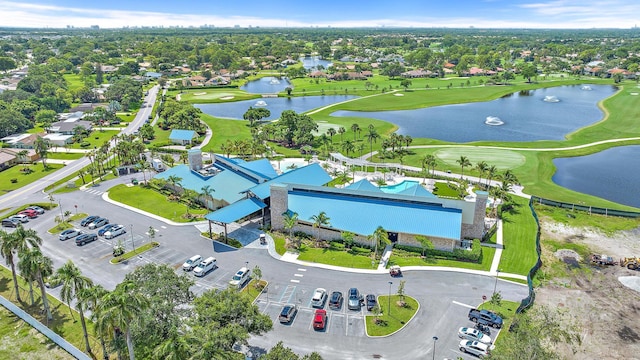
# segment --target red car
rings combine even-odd
[[[327,315],[326,310],[322,309],[317,309],[315,312],[313,322],[313,328],[316,330],[322,330],[324,329],[326,325]]]
[[[34,210],[30,209],[25,209],[27,210],[20,211],[19,214],[25,215],[31,219],[39,217],[38,216],[38,212]]]

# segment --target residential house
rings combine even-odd
[[[422,69],[417,69],[408,71],[402,73],[401,76],[405,78],[422,78],[427,77],[431,75],[431,71],[426,70]]]
[[[9,152],[4,151],[7,149],[2,149],[3,151],[0,151],[0,170],[4,170],[15,165],[15,164],[17,160],[17,156],[16,155]]]
[[[33,149],[36,141],[38,137],[45,134],[24,134],[17,134],[8,136],[1,139],[0,140],[12,148],[19,149]]]

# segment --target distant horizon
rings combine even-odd
[[[386,0],[354,1],[324,0],[320,3],[313,3],[285,0],[228,2],[213,0],[192,0],[187,3],[163,0],[151,1],[112,0],[108,2],[94,2],[89,4],[83,0],[0,0],[0,28],[43,29],[89,28],[94,25],[102,29],[143,28],[196,28],[207,26],[218,28],[248,27],[263,28],[336,28],[479,29],[562,29],[566,30],[629,29],[637,28],[640,23],[640,3],[636,0],[609,0],[604,3],[587,3],[581,0],[460,0],[453,5],[425,0],[406,0],[396,3],[390,3]]]

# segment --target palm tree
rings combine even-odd
[[[31,275],[37,282],[40,288],[43,307],[48,321],[53,319],[48,300],[44,282],[44,277],[53,274],[53,269],[52,260],[49,258],[43,255],[39,247],[30,247],[19,253],[20,263],[24,263],[23,267],[28,268]]]
[[[22,301],[20,297],[16,272],[16,268],[14,260],[16,255],[26,251],[30,247],[37,247],[42,244],[42,240],[38,235],[36,231],[32,229],[25,229],[20,223],[14,232],[10,234],[3,231],[0,235],[2,237],[2,241],[0,245],[0,253],[11,267],[14,285],[14,289],[16,293],[16,297],[19,302]]]
[[[509,169],[508,169],[504,171],[500,177],[501,177],[503,183],[516,184],[518,184],[518,180],[514,173]]]
[[[341,143],[343,140],[343,135],[346,131],[347,130],[343,127],[339,127],[337,131],[341,138]]]
[[[168,338],[155,348],[153,352],[153,359],[164,360],[178,360],[189,359],[191,354],[191,346],[188,339],[184,336],[176,332],[178,331],[172,331]]]
[[[479,174],[479,184],[483,183],[482,182],[482,177],[487,170],[488,169],[488,165],[485,161],[481,161],[476,164],[476,169],[478,170]]]
[[[182,179],[182,178],[176,175],[170,175],[167,179],[167,180],[172,186],[173,192],[176,193],[177,193],[177,187],[181,187],[180,181],[181,183]]]
[[[207,200],[210,199],[212,200],[212,208],[213,206],[213,202],[212,193],[215,192],[215,188],[214,190],[210,185],[206,185],[201,188],[202,193],[205,198],[205,206],[209,207],[208,206]]]
[[[350,129],[353,131],[354,135],[354,141],[358,140],[357,139],[357,135],[361,129],[357,123],[355,123],[351,125]]]
[[[464,168],[472,165],[469,159],[465,156],[461,156],[460,159],[456,160],[456,161],[461,167],[461,178],[463,178],[464,172]]]
[[[98,312],[98,305],[103,297],[109,292],[100,285],[93,285],[86,288],[80,289],[77,295],[79,299],[78,301],[82,301],[87,306],[87,310],[91,311],[91,316],[94,323],[94,332],[99,339],[101,343],[104,360],[109,360],[109,354],[106,346],[105,337],[109,337],[112,332],[107,328],[105,323],[101,323],[97,321],[100,316]]]
[[[319,242],[320,238],[320,228],[323,226],[328,226],[330,223],[330,219],[323,210],[319,214],[311,216],[310,218],[313,222],[313,227],[317,228],[317,242]]]
[[[390,243],[390,241],[388,237],[388,233],[382,226],[378,226],[376,230],[375,230],[373,234],[373,238],[375,239],[375,247],[374,256],[377,256],[378,252],[378,245],[385,245],[385,246]]]
[[[182,193],[181,194],[181,200],[185,201],[186,207],[186,213],[187,217],[190,217],[189,209],[193,204],[193,200],[198,197],[198,193],[196,191],[189,189],[184,189]]]
[[[136,164],[136,168],[143,173],[143,178],[145,185],[146,183],[146,171],[151,169],[151,167],[149,163],[145,160],[141,160]]]
[[[289,233],[289,239],[293,239],[293,228],[297,225],[298,221],[298,214],[296,213],[292,213],[287,212],[284,217],[284,227]]]
[[[31,263],[23,261],[18,261],[18,268],[23,278],[28,281],[30,302],[32,306],[35,302],[33,290],[33,284],[36,280],[35,275],[35,269],[31,268]]]
[[[335,134],[336,136],[336,130],[332,127],[328,129],[326,133],[327,133],[327,134],[330,138],[331,142],[332,142],[332,138]]]
[[[349,153],[355,150],[355,147],[352,141],[351,140],[347,140],[342,143],[342,150],[345,151],[347,156],[349,155]]]
[[[76,307],[79,313],[85,341],[85,345],[87,353],[91,354],[92,352],[90,347],[89,340],[84,313],[85,301],[78,295],[82,290],[92,286],[92,280],[82,274],[80,269],[70,260],[55,272],[55,280],[59,281],[62,285],[61,291],[60,293],[62,300],[66,302],[70,309],[70,313],[73,320],[73,312],[71,311],[70,302],[75,298],[77,301]]]
[[[131,281],[126,281],[117,285],[114,291],[107,293],[97,306],[96,310],[100,315],[98,322],[106,324],[115,331],[116,328],[123,332],[125,336],[130,360],[135,360],[133,340],[131,334],[131,324],[141,311],[148,306],[148,300],[142,295],[135,292],[135,284]]]
[[[367,134],[367,138],[370,143],[370,153],[372,153],[373,152],[372,147],[373,142],[377,140],[380,136],[375,129],[376,128],[369,128],[369,133]]]
[[[489,187],[491,186],[491,182],[496,175],[497,173],[497,167],[494,165],[492,165],[488,167],[486,171],[487,173],[487,179],[486,177],[487,183],[487,187]]]
[[[186,164],[188,160],[188,154],[185,152],[181,152],[179,156],[180,161],[184,162],[182,163],[185,164]]]

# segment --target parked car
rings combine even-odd
[[[100,236],[104,236],[107,231],[108,231],[115,226],[119,225],[117,224],[108,224],[103,227],[99,229],[98,234]]]
[[[297,305],[293,304],[286,304],[288,305],[284,305],[280,313],[279,318],[278,318],[280,323],[288,324],[289,323],[293,320],[298,311],[298,309]]]
[[[99,218],[91,222],[87,227],[90,229],[97,229],[109,223],[109,220],[105,218]]]
[[[478,323],[482,324],[496,328],[501,328],[503,324],[503,319],[496,314],[490,311],[485,309],[481,310],[475,309],[470,309],[468,316],[469,320]]]
[[[30,206],[25,209],[29,210],[33,210],[35,211],[40,215],[41,215],[45,213],[45,209],[39,206]]]
[[[467,353],[478,356],[479,358],[483,358],[489,355],[490,351],[493,350],[494,346],[485,344],[477,341],[467,340],[462,340],[459,344],[459,348],[461,352]]]
[[[465,327],[461,327],[458,331],[458,337],[462,339],[473,340],[471,341],[476,341],[487,344],[491,344],[491,338],[487,335],[476,329],[472,328]]]
[[[86,244],[90,242],[96,241],[98,238],[97,234],[93,233],[86,233],[80,235],[75,238],[75,241],[77,246],[81,246]]]
[[[351,310],[358,310],[358,312],[361,308],[361,304],[363,299],[359,292],[357,288],[350,288],[348,292],[348,309]]]
[[[29,217],[27,215],[21,214],[16,214],[11,216],[10,215],[9,219],[13,219],[17,220],[22,223],[25,223],[29,221]]]
[[[45,286],[48,288],[55,288],[62,285],[62,281],[59,279],[53,276],[50,276],[45,278]]]
[[[250,278],[250,270],[245,267],[241,267],[232,278],[233,279],[229,282],[230,286],[240,289],[244,286],[244,284],[248,282]]]
[[[311,306],[317,308],[323,308],[327,299],[327,291],[323,288],[316,288],[314,292],[311,303]]]
[[[197,265],[193,271],[194,275],[200,277],[204,276],[209,272],[217,268],[217,262],[215,257],[209,257],[203,261],[199,264]]]
[[[343,301],[343,296],[341,292],[337,291],[333,291],[330,298],[329,303],[329,307],[332,309],[337,310],[341,309]]]
[[[59,236],[59,240],[63,241],[69,239],[76,237],[84,233],[81,230],[77,229],[68,229],[63,231],[62,231]]]
[[[368,311],[372,311],[376,304],[377,303],[376,296],[372,294],[368,294],[367,296],[366,294],[366,306]]]
[[[38,217],[38,213],[34,210],[33,210],[26,209],[21,211],[17,214],[24,215],[28,216],[27,217],[31,219],[36,218]]]
[[[2,226],[5,227],[13,227],[13,228],[17,227],[20,223],[20,221],[16,219],[7,218],[2,220]]]
[[[105,238],[107,239],[111,239],[123,234],[127,232],[125,226],[121,225],[116,225],[104,233]]]
[[[315,312],[313,320],[313,328],[316,330],[321,330],[325,329],[326,325],[327,315],[326,310],[322,309],[316,309]]]
[[[202,260],[202,256],[198,255],[194,255],[183,263],[183,271],[190,271],[199,264]]]
[[[99,218],[99,216],[93,215],[91,215],[81,220],[80,225],[84,227],[89,225],[90,223]]]

